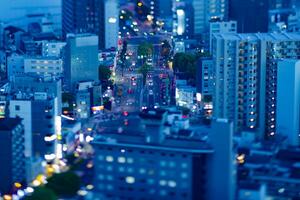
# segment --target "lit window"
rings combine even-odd
[[[106,156],[106,161],[109,162],[113,162],[114,160],[115,159],[111,156]]]
[[[144,168],[140,168],[139,171],[140,174],[145,174],[146,170]]]
[[[134,159],[132,158],[127,158],[127,163],[133,163],[134,161]]]
[[[133,184],[135,182],[135,178],[131,176],[129,176],[125,178],[126,183],[131,184]]]
[[[160,180],[159,183],[161,186],[165,186],[167,184],[166,180]]]
[[[168,181],[169,188],[170,187],[176,187],[176,185],[177,185],[175,181],[169,180],[171,181]]]
[[[181,172],[181,178],[187,178],[188,177],[187,173],[183,172],[182,174]]]
[[[126,161],[125,157],[118,157],[118,162],[121,163],[125,163]]]

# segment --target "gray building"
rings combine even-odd
[[[66,85],[68,90],[74,91],[77,83],[85,81],[98,81],[98,36],[90,34],[79,34],[77,35],[68,35],[66,48],[65,55],[65,66],[64,70],[65,76],[65,80],[64,84]]]
[[[21,122],[22,120],[19,118],[5,118],[0,120],[0,144],[1,148],[0,155],[0,167],[1,165],[0,176],[2,181],[0,183],[0,194],[8,194],[11,190],[16,182],[21,183],[26,182],[25,169],[24,142],[24,129]]]

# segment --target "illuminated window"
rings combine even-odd
[[[169,181],[168,182],[168,186],[171,187],[176,187],[176,185],[177,185],[175,181],[171,180]]]
[[[106,156],[106,161],[109,162],[113,162],[114,160],[115,159],[111,156]]]
[[[131,176],[127,176],[125,179],[126,183],[131,184],[133,184],[135,182],[135,178]]]
[[[125,163],[126,161],[125,157],[118,157],[118,162],[121,163]]]

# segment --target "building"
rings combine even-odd
[[[253,129],[258,126],[257,120],[258,112],[258,93],[259,89],[258,84],[258,77],[257,73],[253,73],[254,71],[258,71],[258,41],[256,37],[252,35],[224,34],[216,34],[213,40],[213,65],[215,65],[215,87],[213,99],[214,104],[213,107],[214,108],[213,113],[215,117],[226,118],[233,121],[235,126],[235,130],[240,130],[243,128],[248,128]]]
[[[7,57],[7,68],[8,80],[12,81],[16,75],[17,76],[23,75],[25,74],[24,67],[24,55],[21,55],[19,54],[14,53]]]
[[[10,193],[15,183],[23,183],[26,181],[24,147],[24,129],[20,118],[5,118],[0,120],[0,143],[1,147],[0,156],[0,163],[1,167],[0,174],[2,180],[0,183],[0,194],[6,194]]]
[[[114,47],[115,48],[119,47],[118,46],[118,42],[119,36],[118,38],[119,32],[119,5],[118,0],[104,0],[104,9],[105,15],[104,19],[105,27],[105,46],[104,46],[106,49]]]
[[[60,117],[62,108],[61,91],[61,80],[51,77],[22,76],[24,77],[16,77],[14,82],[11,83],[11,91],[9,96],[9,116],[14,117],[18,116],[23,119],[25,144],[25,155],[27,158],[42,157],[55,152],[56,135],[60,133]]]
[[[99,39],[98,42],[99,48],[103,49],[112,47],[110,45],[117,45],[118,33],[119,8],[117,0],[81,0],[77,1],[69,0],[65,0],[61,2],[63,11],[62,14],[62,19],[63,35],[66,37],[68,33],[72,33],[76,34],[81,33],[92,33],[97,35]],[[118,46],[113,46],[114,47]]]
[[[235,21],[220,21],[218,22],[212,22],[210,23],[209,32],[209,43],[210,53],[212,50],[212,44],[213,34],[220,33],[237,33],[237,22]]]
[[[69,90],[73,91],[75,88],[78,82],[85,81],[98,81],[98,36],[89,34],[81,34],[77,35],[69,35],[67,39],[67,43],[65,53],[65,57],[64,62],[65,60],[64,70],[65,84]]]
[[[194,21],[194,36],[197,38],[201,38],[207,41],[208,41],[208,37],[207,32],[209,32],[210,24],[210,22],[215,21],[226,21],[228,18],[228,0],[193,0],[194,16],[193,23]]]
[[[233,121],[235,125],[235,130],[252,129],[259,130],[259,138],[274,136],[276,132],[275,123],[276,125],[276,105],[277,63],[278,59],[287,58],[300,59],[300,53],[298,50],[300,43],[300,35],[296,33],[274,33],[270,34],[215,34],[212,44],[212,51],[215,68],[216,83],[215,92],[213,99],[214,103],[214,113],[215,117],[227,118]]]
[[[25,58],[24,61],[24,72],[27,73],[39,74],[50,75],[62,75],[63,71],[63,60],[59,58],[53,57],[32,57],[28,58]]]
[[[270,3],[274,1],[264,0],[243,0],[243,3],[240,2],[240,0],[229,0],[229,20],[232,20],[237,21],[238,26],[237,31],[238,29],[238,33],[247,33],[268,32],[268,12],[270,7]]]
[[[214,93],[214,80],[215,82],[214,73],[214,69],[213,62],[212,58],[207,58],[209,57],[205,58],[200,58],[197,63],[197,67],[196,84],[197,92],[201,94],[203,98],[209,97],[211,100]]]
[[[61,124],[59,114],[57,97],[49,96],[45,93],[40,92],[36,92],[32,94],[20,93],[15,94],[12,100],[9,101],[9,117],[19,117],[23,119],[22,124],[24,125],[25,145],[25,156],[29,158],[34,157],[44,157],[48,162],[52,161],[55,157],[56,137],[60,134],[59,132]]]
[[[282,60],[284,61],[279,61],[278,65],[277,78],[277,103],[276,126],[278,134],[284,134],[288,139],[288,144],[292,146],[300,146],[300,139],[299,135],[300,127],[300,70],[300,62],[296,60]]]
[[[44,43],[43,41],[42,52],[42,56],[45,57],[54,57],[61,58],[63,55],[63,50],[66,45],[66,43],[65,42],[51,41],[45,41]]]
[[[239,148],[237,158],[238,166],[238,170],[237,174],[238,178],[238,187],[240,199],[264,199],[268,198],[277,199],[296,199],[300,197],[299,192],[300,183],[299,168],[299,149],[294,149],[290,148],[286,149],[282,149],[277,146],[274,148],[266,145],[271,143],[267,143],[259,148],[252,146],[249,148]]]
[[[186,80],[176,80],[176,94],[175,92],[176,105],[180,106],[185,107],[193,111],[195,111],[196,106],[196,88],[188,85]]]
[[[92,144],[95,151],[94,164],[95,174],[98,174],[94,178],[94,199],[97,199],[98,194],[103,194],[107,199],[142,198],[159,199],[234,199],[234,175],[232,147],[231,139],[233,131],[232,126],[223,121],[216,122],[211,130],[212,140],[217,140],[210,145],[203,137],[203,132],[192,129],[184,129],[176,128],[176,117],[174,117],[175,122],[169,122],[169,126],[165,126],[167,115],[166,111],[162,110],[144,110],[139,117],[128,118],[126,125],[118,128],[122,122],[116,122],[106,123],[110,127],[101,133],[101,137],[95,139]],[[221,136],[222,140],[218,139]]]
[[[58,107],[59,115],[61,114],[61,110],[62,104],[61,106],[62,98],[62,80],[59,78],[48,76],[40,76],[34,75],[30,76],[28,75],[26,76],[16,76],[12,82],[11,83],[11,89],[12,93],[22,92],[31,91],[32,93],[39,92],[45,92],[50,96],[57,97],[58,101]]]
[[[175,1],[173,0],[173,9],[172,7],[173,13],[173,35],[180,39],[188,39],[193,38],[194,28],[193,20],[194,16],[193,8],[191,2],[185,1]]]

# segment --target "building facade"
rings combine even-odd
[[[234,121],[236,131],[248,129],[258,129],[260,138],[274,136],[276,132],[276,108],[277,68],[277,59],[290,58],[298,59],[300,55],[299,49],[300,35],[296,33],[257,34],[216,34],[212,43],[213,51],[213,57],[215,68],[216,83],[215,92],[213,99],[214,103],[214,115],[217,117],[223,117]]]
[[[65,61],[64,70],[65,84],[69,90],[73,91],[78,83],[82,81],[97,81],[98,79],[98,36],[89,34],[81,34],[77,35],[69,35],[67,39],[67,44],[65,54]]]
[[[0,120],[0,143],[1,147],[0,156],[0,163],[1,167],[0,174],[2,180],[4,180],[0,182],[0,194],[9,194],[15,183],[22,183],[26,181],[24,147],[24,129],[20,118],[5,118]]]
[[[288,139],[288,144],[294,146],[299,146],[300,142],[299,132],[300,130],[300,69],[300,62],[296,60],[282,60],[284,61],[279,61],[278,65],[277,94],[277,108],[276,123],[277,133],[285,135]]]

